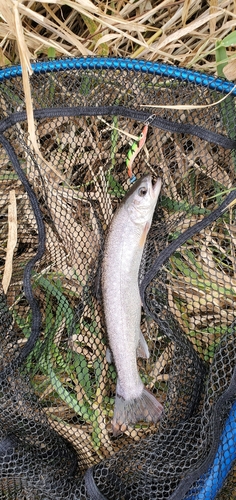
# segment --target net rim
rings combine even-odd
[[[104,57],[93,57],[85,57],[61,59],[49,60],[33,63],[31,65],[34,75],[45,73],[58,72],[68,70],[92,69],[97,70],[109,70],[132,71],[156,75],[160,76],[193,83],[199,86],[205,87],[222,92],[226,94],[230,92],[236,97],[236,87],[234,83],[211,75],[197,71],[166,64],[159,62],[155,62],[126,58]],[[22,69],[20,65],[12,66],[6,68],[0,69],[0,82],[13,78],[22,77]]]

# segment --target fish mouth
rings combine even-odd
[[[160,178],[158,178],[156,182],[153,182],[152,180],[152,184],[151,195],[153,199],[157,199],[160,193],[162,182]]]

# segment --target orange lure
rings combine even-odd
[[[133,143],[127,155],[126,163],[128,170],[128,175],[130,178],[135,180],[135,177],[132,171],[132,167],[134,160],[140,151],[143,147],[146,141],[148,129],[148,124],[146,124],[143,129],[141,134],[138,140],[138,143],[136,142]]]

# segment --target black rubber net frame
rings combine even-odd
[[[236,354],[234,305],[236,296],[235,223],[235,98],[233,93],[227,96],[222,82],[191,72],[185,77],[184,70],[132,61],[86,59],[38,65],[30,78],[36,134],[41,154],[36,154],[29,140],[21,73],[14,67],[0,83],[0,181],[1,225],[0,266],[1,278],[0,325],[0,499],[178,499],[199,500],[235,498],[235,358]],[[130,185],[125,160],[133,142],[138,139],[148,118],[150,123],[145,145],[134,160],[133,171],[137,179],[146,173],[162,178],[162,189],[144,251],[140,270],[139,287],[143,306],[141,328],[152,354],[147,361],[137,360],[143,382],[164,406],[164,417],[156,424],[142,422],[128,426],[124,433],[115,438],[111,431],[116,381],[116,367],[106,361],[107,336],[103,310],[100,273],[105,239],[113,214]]]

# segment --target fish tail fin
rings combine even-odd
[[[127,429],[128,424],[134,424],[140,421],[143,421],[156,423],[161,418],[163,411],[163,407],[155,397],[149,390],[144,387],[140,397],[127,400],[117,394],[115,400],[114,417],[113,415],[112,425],[113,435],[116,436],[123,432]]]

